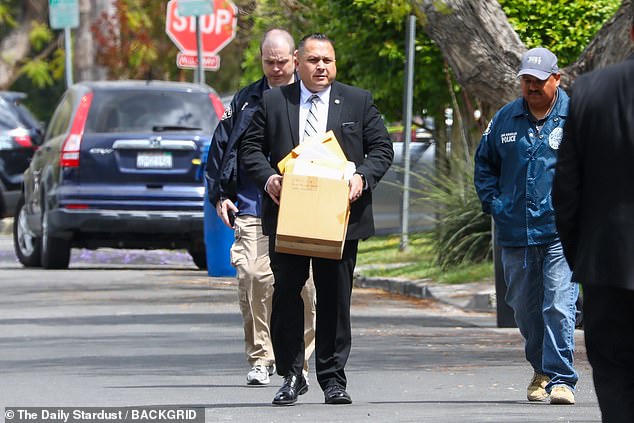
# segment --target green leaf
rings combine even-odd
[[[6,25],[6,27],[14,27],[16,26],[16,22],[11,12],[12,12],[10,5],[6,4],[0,4],[0,24],[2,25]]]
[[[558,56],[560,67],[565,66],[575,61],[607,19],[613,15],[621,4],[621,0],[577,0],[572,2],[565,0],[499,0],[511,24],[528,48],[542,46],[548,48]]]
[[[54,36],[53,32],[49,28],[47,24],[41,23],[34,23],[32,28],[29,34],[29,40],[31,44],[36,51],[40,50],[50,43]]]
[[[22,72],[29,77],[37,87],[42,88],[49,85],[52,85],[54,81],[50,73],[49,64],[42,60],[31,60],[22,67]]]

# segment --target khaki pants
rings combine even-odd
[[[270,336],[269,326],[274,278],[270,266],[268,251],[269,245],[268,237],[262,234],[261,222],[260,218],[249,216],[237,216],[235,223],[235,238],[231,250],[231,261],[237,272],[239,304],[243,319],[245,340],[245,350],[250,366],[260,365],[271,366],[275,361]],[[308,361],[315,348],[315,288],[311,274],[302,291],[302,298],[304,302],[304,327],[305,357],[304,370],[308,371]]]

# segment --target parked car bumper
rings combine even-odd
[[[51,235],[65,237],[76,231],[82,232],[97,233],[103,232],[121,234],[150,234],[173,235],[194,234],[202,238],[204,219],[203,212],[193,211],[186,212],[182,211],[106,210],[77,210],[60,208],[48,212],[48,223]]]
[[[79,210],[60,208],[47,212],[47,229],[49,236],[58,238],[71,240],[73,248],[86,248],[90,249],[105,248],[157,249],[186,249],[190,251],[204,251],[204,212],[191,211],[99,210],[100,209]]]

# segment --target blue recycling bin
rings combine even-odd
[[[204,214],[204,238],[206,253],[208,276],[232,277],[236,275],[236,270],[231,264],[230,251],[234,238],[234,231],[223,224],[221,220],[217,215],[214,206],[209,202],[206,183],[203,208]],[[198,180],[205,181],[204,172],[209,152],[210,144],[207,144],[203,149],[201,156],[201,164],[197,176]]]
[[[204,236],[206,251],[208,276],[232,277],[236,275],[236,270],[231,264],[230,251],[234,238],[234,231],[223,224],[221,220],[217,215],[215,209],[210,203],[205,193],[204,210]]]

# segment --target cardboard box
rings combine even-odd
[[[291,173],[286,173],[283,180],[278,219],[275,250],[277,252],[332,259],[341,259],[346,236],[349,214],[349,188],[348,181],[315,176],[295,175]]]
[[[309,156],[314,160],[319,160],[319,159],[332,161],[337,159],[342,162],[346,162],[347,159],[336,138],[333,131],[331,130],[320,136],[309,138],[300,144],[285,156],[278,164],[278,168],[282,174],[286,173],[286,167],[290,161],[302,155]]]

